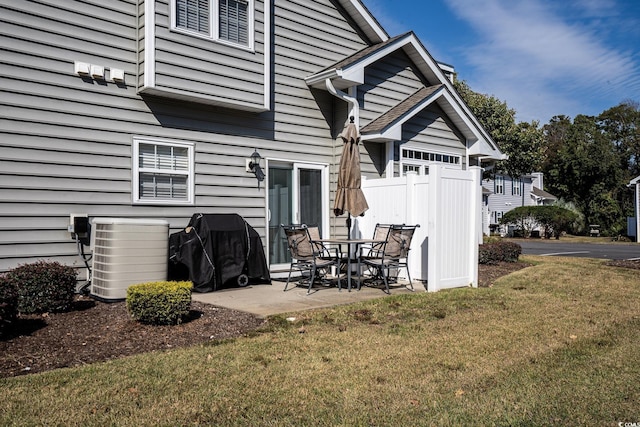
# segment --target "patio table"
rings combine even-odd
[[[325,244],[338,245],[339,251],[341,255],[341,263],[344,259],[344,252],[342,252],[342,245],[347,245],[347,250],[346,254],[347,262],[347,287],[349,292],[351,291],[352,287],[351,283],[352,277],[351,269],[352,253],[357,253],[359,246],[363,244],[380,244],[385,242],[384,240],[374,239],[359,239],[337,238],[330,238],[328,239],[321,239],[317,241]],[[339,291],[341,291],[340,279],[338,280]],[[353,247],[355,251],[351,251]]]

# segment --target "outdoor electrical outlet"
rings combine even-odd
[[[68,232],[74,234],[80,234],[87,233],[86,223],[88,222],[88,214],[78,213],[70,213],[70,221],[68,227]]]
[[[250,166],[251,161],[252,163],[252,159],[245,159],[246,171],[247,172],[253,172],[252,168]]]

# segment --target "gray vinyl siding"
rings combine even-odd
[[[402,139],[403,147],[409,148],[426,149],[436,152],[457,155],[461,157],[462,168],[466,168],[465,158],[466,148],[464,144],[464,138],[446,116],[439,106],[432,104],[408,121],[403,127]]]
[[[313,95],[304,82],[304,78],[366,46],[329,0],[277,2],[274,15],[273,111],[258,114],[157,97],[142,97],[137,93],[144,68],[144,2],[135,0],[104,3],[80,1],[19,2],[0,0],[0,20],[3,30],[0,40],[0,88],[2,95],[0,115],[0,271],[40,259],[53,259],[67,264],[81,266],[81,260],[67,230],[70,213],[85,213],[92,217],[162,218],[169,221],[172,232],[184,227],[194,212],[239,213],[265,238],[265,189],[257,190],[255,177],[245,172],[245,160],[256,147],[264,157],[325,163],[334,162],[335,136],[340,131],[333,124],[330,109],[345,110],[327,93]],[[132,141],[135,136],[195,143],[195,206],[132,205]],[[126,70],[125,85],[81,77],[73,73],[74,60]],[[173,39],[159,40],[168,58],[175,47],[175,33],[165,32]],[[262,31],[262,22],[255,29]]]
[[[424,86],[423,80],[415,73],[410,60],[403,51],[397,51],[392,54],[370,66],[365,71],[365,84],[358,88],[358,97],[363,107],[361,111],[361,126],[364,126],[404,100]],[[466,149],[463,136],[455,127],[437,104],[432,104],[406,122],[403,126],[402,139],[400,143],[410,147],[434,150],[441,152],[460,155],[464,163]],[[385,168],[384,144],[374,148],[374,143],[365,144],[362,159],[362,170],[365,175],[372,178],[380,177]]]
[[[254,51],[225,44],[214,40],[191,35],[171,29],[170,1],[155,1],[155,49],[154,53],[155,83],[153,93],[166,91],[177,92],[178,95],[208,102],[227,104],[253,104],[258,108],[263,105],[265,92],[264,77],[265,64],[263,2],[255,1]],[[218,12],[212,9],[211,13]]]
[[[0,271],[40,259],[51,259],[81,267],[81,260],[67,230],[70,213],[85,213],[92,217],[156,218],[169,220],[172,232],[184,227],[194,213],[240,213],[265,239],[265,183],[257,190],[255,177],[245,171],[245,160],[256,148],[264,158],[330,164],[331,198],[337,181],[336,167],[342,145],[337,137],[347,120],[347,104],[324,91],[310,90],[303,79],[368,46],[329,0],[276,0],[274,6],[269,111],[256,113],[170,97],[160,91],[148,96],[139,94],[145,75],[145,0],[76,0],[0,0],[0,230]],[[160,88],[192,95],[256,105],[263,103],[264,29],[263,1],[256,1],[255,53],[170,31],[168,1],[156,2],[156,82]],[[194,143],[195,155],[195,201],[193,206],[137,205],[132,201],[132,146],[134,137]],[[363,126],[417,90],[421,84],[400,53],[368,68],[361,122]],[[74,60],[99,65],[125,70],[125,84],[74,75]],[[384,155],[384,144],[362,144],[363,173],[380,176],[377,167]],[[453,143],[444,123],[437,119],[411,140],[426,145],[443,140]],[[428,112],[409,124],[419,128],[431,120]],[[341,235],[345,217],[331,220]]]

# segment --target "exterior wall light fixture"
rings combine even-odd
[[[258,182],[258,188],[260,188],[260,182],[265,179],[265,175],[260,165],[260,161],[262,158],[255,148],[253,154],[251,154],[250,158],[246,160],[247,172],[250,172],[254,173]]]

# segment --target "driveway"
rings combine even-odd
[[[634,243],[573,243],[560,240],[514,239],[510,241],[518,243],[522,248],[523,254],[547,256],[559,256],[582,257],[616,260],[631,260],[640,259],[640,244]]]

